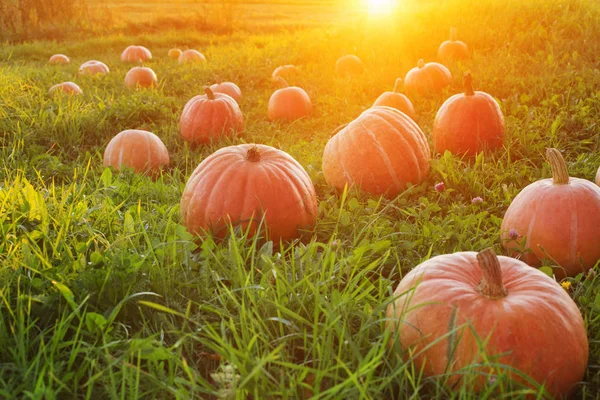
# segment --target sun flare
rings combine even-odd
[[[367,3],[368,8],[368,12],[370,16],[386,16],[392,13],[397,2],[397,0],[366,0],[368,4]]]

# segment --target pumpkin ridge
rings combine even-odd
[[[214,182],[212,182],[212,186],[211,190],[208,195],[203,202],[203,204],[212,204],[213,197],[219,192],[213,188],[218,187],[220,182],[226,178],[230,178],[230,175],[235,174],[236,171],[232,168],[233,163],[228,163],[222,172],[219,174]],[[203,215],[204,221],[210,222],[211,231],[215,229],[219,222],[219,219],[213,222],[215,226],[212,226],[212,221],[210,217],[209,210],[208,208],[205,208]],[[219,202],[220,207],[218,215],[222,215],[222,212],[226,202]],[[245,172],[244,175],[249,176]],[[194,197],[191,199],[195,199]]]
[[[571,226],[569,238],[570,259],[570,263],[577,263],[577,241],[576,239],[578,235],[578,223],[579,221],[577,217],[579,215],[577,211],[578,207],[578,203],[574,195],[572,190],[569,190],[569,196],[571,200],[572,205],[571,210],[573,211],[571,214]]]
[[[383,162],[387,169],[388,174],[392,179],[396,187],[401,190],[403,186],[400,182],[397,175],[395,170],[391,163],[389,156],[378,141],[378,137],[371,130],[365,126],[364,122],[361,121],[361,126],[371,139],[374,146],[377,150]]]
[[[294,202],[302,204],[304,210],[306,210],[311,214],[313,214],[311,207],[307,205],[306,200],[305,191],[301,190],[303,188],[298,186],[299,181],[296,176],[292,171],[286,169],[283,165],[277,163],[273,164],[273,168],[279,175],[278,180],[285,183],[289,187],[293,190],[294,196]],[[306,214],[300,215],[293,215],[293,217],[300,217],[302,223],[306,223]]]
[[[307,197],[314,193],[314,189],[305,184],[310,178],[307,172],[303,170],[300,164],[294,159],[290,156],[292,163],[294,170],[288,169],[286,175],[290,177],[296,187],[299,187],[296,185],[301,184],[301,190],[298,191],[300,199],[305,208],[312,216],[316,217],[317,213],[317,210],[309,204],[307,204]],[[286,167],[278,163],[278,168],[284,168]],[[308,179],[301,179],[306,178]]]

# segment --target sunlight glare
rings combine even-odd
[[[397,2],[397,0],[366,0],[368,3],[368,12],[370,16],[376,16],[381,17],[390,15],[392,13]]]

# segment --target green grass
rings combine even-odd
[[[1,398],[161,398],[318,399],[517,398],[532,393],[510,382],[503,367],[489,363],[498,378],[479,394],[472,394],[474,371],[465,371],[464,384],[452,390],[445,385],[446,376],[427,378],[387,346],[390,334],[385,329],[385,309],[402,274],[433,255],[491,247],[502,253],[499,238],[502,215],[514,197],[526,185],[551,173],[543,158],[546,146],[563,149],[571,175],[592,180],[600,163],[600,76],[597,71],[600,48],[600,8],[593,0],[479,2],[463,0],[444,5],[417,5],[407,0],[390,27],[365,22],[270,34],[241,32],[225,35],[183,31],[129,37],[117,35],[64,42],[34,42],[0,47],[0,394]],[[355,118],[422,57],[430,61],[452,25],[458,27],[460,37],[472,47],[475,56],[464,65],[452,65],[454,83],[436,98],[413,98],[421,127],[429,138],[434,115],[446,97],[461,90],[462,72],[471,69],[476,88],[496,96],[505,114],[507,134],[505,149],[466,160],[447,154],[435,157],[429,179],[392,200],[373,198],[354,190],[341,194],[326,186],[320,167],[323,147],[334,128]],[[245,142],[266,143],[288,152],[304,166],[316,186],[319,203],[319,222],[303,241],[278,248],[245,237],[238,231],[225,243],[197,242],[179,222],[179,199],[188,176],[202,159],[223,146]],[[237,83],[245,94],[241,104],[247,129],[241,138],[192,149],[178,137],[178,118],[184,104],[218,76]],[[114,134],[129,128],[148,129],[163,139],[171,155],[171,168],[155,181],[129,172],[118,173],[101,167],[103,150]],[[293,62],[304,71],[292,84],[305,88],[313,100],[315,113],[309,118],[289,124],[270,123],[266,116],[267,101],[275,87],[269,77],[276,66]],[[594,399],[600,391],[600,278],[577,277],[570,290],[585,319],[590,343],[590,365],[576,397]],[[156,58],[147,64],[157,72],[160,84],[156,90],[128,91],[122,84],[128,67],[119,61],[120,52],[129,44],[148,45]],[[348,80],[334,76],[334,60],[350,51],[363,58],[369,71],[362,79]],[[180,66],[166,58],[167,49],[176,46],[198,48],[210,59],[206,67]],[[107,62],[112,73],[98,78],[76,76],[77,66],[90,58]],[[55,83],[71,79],[85,91],[81,97],[49,97],[46,90]],[[71,56],[71,66],[49,67],[45,61],[57,51]],[[432,187],[442,180],[448,190],[439,194]],[[483,205],[470,203],[477,195],[484,199]]]

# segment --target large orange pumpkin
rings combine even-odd
[[[152,59],[152,55],[150,51],[146,47],[142,46],[136,46],[132,45],[127,47],[121,54],[121,60],[125,62],[135,62],[135,63],[148,61]]]
[[[182,53],[183,52],[179,49],[177,48],[173,48],[168,51],[168,57],[175,60],[178,60]]]
[[[425,95],[442,91],[446,86],[450,85],[452,78],[451,72],[444,65],[434,62],[425,63],[422,59],[420,59],[417,66],[409,71],[407,73],[404,79],[404,86],[407,93],[414,94]]]
[[[161,168],[169,165],[169,155],[166,147],[159,137],[152,133],[144,130],[126,130],[121,132],[112,138],[105,150],[103,159],[105,167],[111,166],[117,170],[120,170],[125,167],[133,169],[137,172],[149,175],[156,175]]]
[[[548,259],[561,267],[554,270],[556,277],[574,276],[593,267],[600,259],[600,187],[587,180],[569,177],[566,165],[560,152],[555,149],[547,149],[547,157],[551,166],[553,178],[542,179],[527,186],[515,197],[504,215],[501,238],[505,248],[509,249],[511,255],[519,257],[529,265],[540,266],[543,259]],[[532,249],[521,255],[521,249]]]
[[[70,63],[70,59],[65,55],[61,54],[54,54],[56,55],[52,55],[49,60],[49,64],[54,64],[52,65],[61,64],[66,64]]]
[[[376,100],[373,105],[373,107],[378,106],[386,106],[394,108],[408,115],[411,119],[416,120],[416,115],[413,104],[408,98],[408,97],[401,93],[401,89],[403,84],[402,78],[398,78],[395,83],[394,91],[390,92],[386,92],[380,95]]]
[[[279,78],[287,79],[295,75],[299,74],[299,69],[294,65],[288,64],[290,65],[285,65],[277,67],[273,72],[272,75],[272,80],[277,82]]]
[[[358,56],[354,55],[346,55],[336,60],[335,70],[338,75],[345,76],[354,76],[359,75],[365,72],[365,68],[361,60]]]
[[[447,150],[454,154],[462,154],[473,155],[486,149],[493,150],[501,148],[504,142],[505,128],[504,116],[498,104],[493,97],[484,92],[473,90],[471,73],[467,72],[464,79],[464,93],[454,95],[445,101],[438,111],[434,121],[432,136],[434,152],[442,153]]]
[[[284,87],[275,91],[271,96],[268,103],[268,116],[270,120],[285,120],[292,121],[309,115],[312,111],[312,103],[307,93],[301,88],[294,86],[289,86],[287,82],[282,78],[278,78],[278,80]]]
[[[388,326],[395,333],[392,344],[398,341],[403,349],[411,349],[415,370],[422,371],[424,377],[446,376],[448,385],[458,387],[465,378],[461,370],[473,367],[476,390],[487,390],[490,369],[476,364],[484,362],[480,350],[481,343],[485,343],[485,354],[495,362],[523,372],[545,387],[555,397],[566,397],[584,377],[588,359],[588,343],[584,321],[576,304],[559,284],[543,273],[514,258],[495,255],[492,249],[479,252],[462,252],[437,256],[417,266],[404,276],[394,293],[394,300],[387,308]],[[532,386],[526,380],[506,368],[513,381]]]
[[[244,119],[241,111],[236,101],[228,95],[220,93],[214,93],[209,87],[205,87],[205,95],[199,95],[194,97],[188,101],[183,110],[180,120],[180,132],[183,138],[187,141],[195,144],[208,143],[214,139],[223,136],[235,136],[244,129]]]
[[[109,72],[109,69],[107,65],[99,61],[94,60],[90,60],[82,64],[79,68],[79,74],[86,75],[92,75],[105,74]]]
[[[467,46],[464,42],[457,40],[457,33],[456,28],[450,28],[450,39],[444,42],[439,46],[438,50],[437,55],[440,60],[445,63],[453,61],[463,60],[469,58],[470,54]]]
[[[347,185],[356,185],[366,192],[375,195],[384,195],[390,198],[394,198],[407,187],[407,183],[418,184],[425,180],[429,170],[430,152],[426,137],[417,124],[405,114],[393,108],[378,106],[364,111],[359,117],[337,132],[328,142],[323,153],[322,168],[325,179],[329,185],[341,190]]]
[[[63,83],[57,84],[53,86],[49,89],[49,94],[51,94],[57,91],[66,93],[67,94],[73,94],[78,95],[83,93],[83,92],[79,86],[73,82],[65,82]]]
[[[124,83],[127,88],[145,87],[145,88],[157,86],[157,77],[153,70],[147,67],[134,67],[130,69],[126,75]]]
[[[180,64],[193,63],[203,64],[207,62],[207,61],[204,55],[196,50],[186,50],[182,52],[182,53],[179,57],[178,61]]]
[[[263,218],[266,225],[266,237],[276,243],[293,239],[299,237],[300,229],[312,226],[317,218],[317,202],[314,188],[309,176],[299,163],[286,153],[269,146],[258,144],[244,144],[222,148],[201,162],[188,180],[183,193],[180,206],[183,223],[190,232],[197,234],[209,233],[218,238],[224,238],[229,231],[228,224],[239,225],[245,230],[249,229],[251,237],[255,235]]]
[[[242,98],[242,93],[239,87],[235,83],[229,82],[223,82],[219,80],[217,83],[210,86],[211,90],[216,93],[221,93],[229,95],[231,97],[239,104]]]

